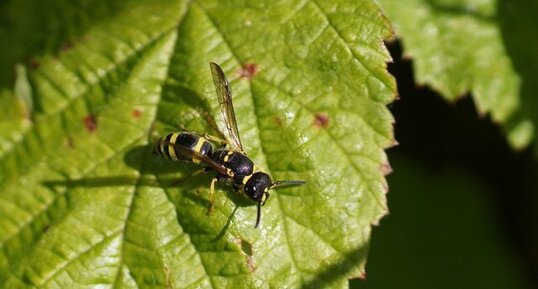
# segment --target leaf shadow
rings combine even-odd
[[[329,288],[335,285],[333,284],[343,278],[359,278],[363,280],[366,279],[365,273],[353,272],[353,270],[356,270],[357,264],[359,264],[366,258],[369,245],[369,243],[366,243],[348,252],[337,262],[329,266],[324,266],[322,271],[318,273],[311,279],[306,281],[301,288],[307,289],[322,288]]]
[[[59,186],[68,187],[97,187],[120,186],[126,186],[131,185],[157,187],[168,188],[176,186],[191,177],[196,167],[187,165],[182,166],[175,162],[168,162],[152,156],[150,145],[140,145],[128,150],[124,157],[124,161],[126,165],[138,171],[139,175],[117,175],[111,176],[89,177],[74,179],[67,178],[58,180],[45,180],[41,183],[48,187],[55,187]],[[173,176],[165,176],[173,173]],[[162,174],[163,177],[156,178]],[[182,176],[178,178],[178,174]]]
[[[237,206],[235,206],[231,214],[228,216],[227,221],[225,225],[220,231],[211,241],[218,241],[222,239],[227,231],[231,224],[231,220],[232,220],[239,207]]]
[[[172,203],[177,204],[174,188],[181,188],[181,196],[190,199],[194,203],[207,208],[211,205],[209,199],[204,197],[201,190],[209,190],[210,181],[216,174],[212,171],[200,174],[196,173],[204,168],[187,162],[171,161],[158,157],[152,153],[152,146],[148,145],[140,145],[130,149],[125,153],[124,161],[126,165],[138,171],[138,175],[122,175],[91,177],[72,179],[68,178],[55,180],[45,180],[40,183],[54,192],[59,187],[72,188],[79,187],[86,188],[128,186],[139,186],[154,187],[164,189],[169,199]],[[242,207],[254,206],[255,204],[242,194],[238,193],[228,186],[221,185],[217,185],[215,189],[221,189],[226,195],[235,205],[235,209],[229,217],[226,224],[217,235],[214,240],[220,239],[226,232],[231,224],[231,220],[235,214],[237,208]],[[217,190],[214,194],[220,193]]]

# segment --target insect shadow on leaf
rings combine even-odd
[[[123,186],[144,186],[161,188],[166,190],[181,187],[183,196],[190,199],[201,206],[206,208],[209,204],[209,201],[198,193],[201,188],[206,189],[208,181],[212,178],[211,173],[205,174],[194,174],[200,167],[192,166],[179,166],[175,163],[153,157],[151,145],[139,145],[128,150],[124,157],[125,164],[139,172],[138,176],[126,175],[116,175],[70,179],[46,180],[42,181],[43,185],[53,191],[60,187],[72,188],[77,187],[89,188]],[[219,234],[225,234],[238,207],[252,206],[252,204],[247,198],[227,187],[221,187],[227,196],[236,206],[229,218],[226,224],[222,229]]]

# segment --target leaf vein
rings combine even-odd
[[[326,13],[321,7],[315,0],[311,0],[311,1],[314,5],[321,13],[325,18],[330,28],[335,32],[339,39],[343,42],[349,53],[351,53],[358,62],[372,75],[373,75],[387,87],[391,87],[391,84],[386,82],[383,78],[378,76],[376,72],[373,70],[362,60],[361,56],[354,52],[354,50],[350,47],[345,38],[340,31],[327,15]],[[371,95],[371,93],[368,94]]]

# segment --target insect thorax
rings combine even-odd
[[[223,164],[233,172],[234,178],[234,182],[241,183],[241,179],[245,176],[252,175],[254,169],[254,165],[252,161],[245,155],[239,152],[224,149],[220,149],[215,152],[213,156],[213,160]]]

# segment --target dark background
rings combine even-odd
[[[395,171],[388,177],[389,185],[388,203],[391,213],[382,220],[380,226],[374,229],[366,272],[366,280],[351,280],[351,288],[538,288],[538,177],[538,163],[530,147],[523,151],[514,151],[508,144],[501,128],[486,115],[478,115],[471,96],[467,95],[455,103],[449,103],[430,88],[416,85],[413,76],[412,60],[402,58],[402,48],[400,42],[387,43],[394,60],[389,66],[389,71],[396,77],[400,98],[390,106],[396,120],[395,134],[400,146],[389,149],[387,153]]]

